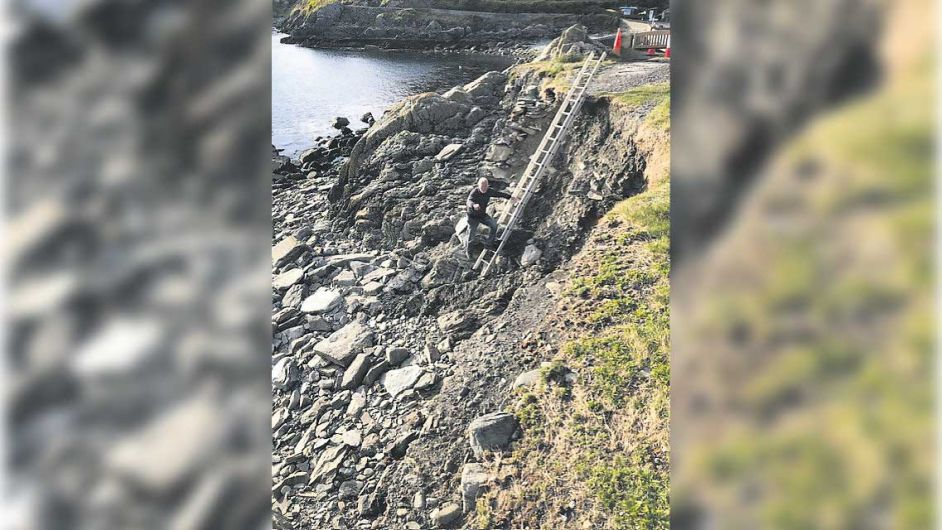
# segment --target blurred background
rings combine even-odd
[[[270,449],[270,5],[266,2],[92,0],[36,1],[9,4],[6,128],[7,148],[4,255],[6,266],[4,501],[0,519],[2,528],[162,528],[270,528]]]
[[[673,1],[672,232],[672,527],[684,529],[858,529],[935,527],[934,484],[934,255],[935,3],[928,0],[792,0],[699,2]]]
[[[4,528],[270,528],[270,62],[271,6],[266,2],[91,0],[35,0],[10,4],[7,37],[5,221],[4,500],[0,515]],[[673,1],[672,138],[672,516],[675,529],[808,529],[931,528],[934,524],[934,261],[935,3],[928,0],[677,0]]]

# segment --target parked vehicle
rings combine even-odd
[[[671,19],[670,14],[670,9],[665,9],[658,19],[652,24],[652,29],[657,30],[669,30],[671,25],[670,23]]]
[[[643,15],[641,8],[634,6],[627,6],[619,8],[623,17],[635,19],[640,19]]]

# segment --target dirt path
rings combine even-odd
[[[589,88],[589,95],[597,95],[609,93],[619,93],[635,87],[647,84],[670,83],[670,62],[642,61],[639,62],[629,62],[617,63],[599,70]]]

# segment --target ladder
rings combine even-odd
[[[499,243],[496,249],[486,248],[480,254],[473,267],[475,271],[480,270],[483,266],[482,275],[487,274],[506,244],[515,225],[519,220],[535,188],[536,184],[549,166],[558,149],[562,138],[568,130],[583,102],[587,88],[606,55],[602,53],[597,57],[593,51],[583,63],[574,80],[562,104],[514,189],[513,196],[519,198],[519,202],[508,201],[503,208],[497,222],[505,227],[497,234]]]

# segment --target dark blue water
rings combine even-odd
[[[280,43],[281,34],[272,33],[272,143],[290,157],[311,146],[315,138],[335,132],[330,128],[335,116],[350,118],[352,128],[363,126],[358,118],[369,111],[378,119],[389,106],[407,96],[428,91],[441,91],[470,81],[491,70],[502,70],[511,64],[511,59],[487,56],[428,54],[409,52],[359,51],[311,49]]]

